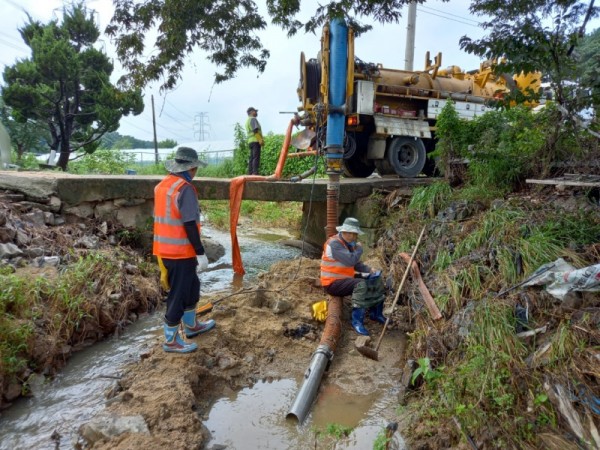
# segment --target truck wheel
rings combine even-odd
[[[422,171],[426,161],[426,151],[425,146],[422,140],[418,138],[408,137],[394,137],[386,150],[388,161],[395,171],[398,176],[408,178],[418,176]]]
[[[376,170],[373,161],[367,159],[366,154],[366,149],[364,146],[364,136],[353,137],[352,135],[346,134],[344,141],[343,170],[344,176],[348,178],[365,178],[371,175]]]
[[[361,156],[356,154],[352,158],[343,160],[343,173],[345,177],[350,178],[365,178],[371,175],[375,171],[375,167],[372,161],[368,161],[363,158],[358,157]]]

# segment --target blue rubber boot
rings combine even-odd
[[[352,316],[351,323],[353,328],[358,334],[368,336],[369,334],[364,325],[365,312],[366,312],[364,308],[352,308]]]
[[[188,353],[196,350],[198,346],[194,343],[189,343],[184,341],[181,337],[178,332],[179,326],[170,326],[165,323],[164,328],[165,339],[166,341],[163,345],[163,349],[167,352],[184,353]]]
[[[206,332],[210,330],[215,327],[216,323],[215,321],[211,319],[205,322],[197,321],[196,314],[196,308],[185,311],[182,318],[182,322],[184,327],[184,331],[187,338],[190,338]]]
[[[384,302],[381,302],[375,306],[370,308],[370,311],[369,315],[370,319],[384,325],[387,320],[387,319],[383,314]]]

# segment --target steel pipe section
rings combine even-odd
[[[319,346],[312,356],[310,365],[304,375],[304,381],[291,408],[287,414],[286,419],[291,419],[295,418],[301,424],[308,414],[316,397],[322,376],[331,361],[341,333],[341,323],[342,301],[342,297],[329,297],[328,313],[322,337]]]

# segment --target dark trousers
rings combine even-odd
[[[373,280],[367,280],[360,278],[345,278],[336,280],[325,288],[325,292],[330,295],[342,297],[345,296],[351,296],[352,308],[372,308],[385,300],[385,290],[382,278],[379,277]]]
[[[194,309],[199,300],[200,296],[200,282],[196,272],[197,262],[196,257],[184,259],[162,259],[163,263],[167,271],[170,288],[167,298],[167,306],[165,316],[165,322],[170,326],[175,326],[179,324],[185,310]]]
[[[249,144],[250,149],[250,153],[248,169],[248,174],[253,175],[259,175],[260,160],[261,152],[261,145],[257,142],[253,142]]]
[[[365,280],[358,278],[343,278],[334,281],[329,285],[325,287],[325,292],[330,295],[340,297],[348,296],[352,295],[353,291],[357,284]]]

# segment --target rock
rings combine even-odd
[[[22,392],[22,387],[20,383],[11,383],[7,388],[4,393],[4,398],[9,402],[10,402],[21,396]]]
[[[44,214],[41,210],[37,209],[36,209],[31,212],[23,215],[22,214],[22,218],[28,222],[32,223],[35,226],[42,227],[46,226]]]
[[[43,213],[44,217],[44,221],[46,225],[53,226],[55,225],[55,221],[54,214],[51,212],[45,212]]]
[[[0,244],[0,259],[5,258],[12,258],[14,257],[23,255],[23,251],[16,245],[12,243],[4,243]]]
[[[40,247],[32,247],[25,250],[25,255],[30,258],[36,258],[44,255],[44,249]]]
[[[109,439],[120,435],[124,433],[137,433],[150,434],[148,427],[144,419],[141,415],[119,417],[119,416],[106,414],[95,418],[91,421],[81,426],[79,430],[79,434],[90,446],[102,439]]]
[[[22,246],[26,246],[30,244],[31,240],[30,236],[22,230],[18,229],[16,232],[16,240],[18,245]]]
[[[99,238],[96,236],[85,236],[75,241],[74,246],[75,247],[81,247],[89,249],[95,249],[99,247]]]
[[[278,314],[280,314],[284,313],[292,308],[291,304],[287,301],[282,299],[278,299],[275,303],[272,308],[273,313]]]
[[[140,272],[137,266],[130,264],[125,264],[124,269],[126,273],[131,274],[139,274]]]
[[[52,196],[51,195],[49,203],[49,207],[51,211],[56,213],[60,211],[62,203],[59,197]]]
[[[221,244],[210,238],[202,236],[202,242],[205,250],[206,255],[210,263],[217,261],[225,255],[225,249]]]
[[[355,347],[368,347],[371,345],[369,345],[371,341],[372,340],[370,336],[358,336],[355,341]]]
[[[6,224],[6,226],[1,227],[0,230],[0,242],[12,242],[16,236],[17,232],[10,224]]]

